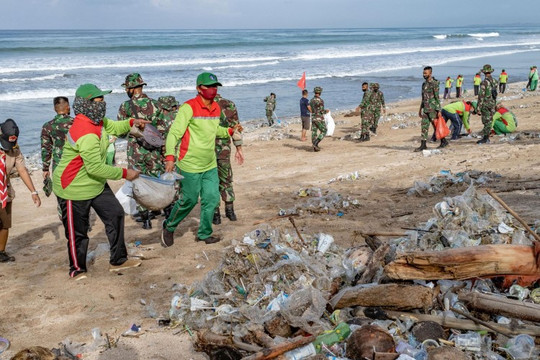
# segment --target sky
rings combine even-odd
[[[0,29],[206,29],[244,29],[301,28],[332,28],[442,27],[481,25],[527,25],[538,24],[538,0],[387,0],[181,0],[0,0]]]

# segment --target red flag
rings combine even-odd
[[[304,72],[300,80],[298,81],[297,86],[302,90],[304,90],[306,87],[306,73]]]

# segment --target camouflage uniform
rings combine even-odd
[[[156,101],[143,94],[139,95],[134,95],[130,100],[125,102],[120,106],[117,118],[120,120],[135,118],[144,119],[150,121],[152,125],[156,127],[164,137],[166,136],[167,126],[165,121]],[[128,167],[132,169],[135,168],[145,174],[154,176],[158,176],[164,172],[164,164],[163,149],[147,150],[139,143],[135,137],[129,135],[127,149]],[[136,113],[133,112],[131,102],[133,103]]]
[[[234,202],[235,196],[232,184],[233,178],[232,168],[230,159],[231,155],[231,138],[216,138],[215,146],[217,161],[217,165],[219,180],[219,189],[222,200],[226,203]],[[218,94],[214,100],[214,101],[218,103],[221,109],[220,126],[229,128],[233,127],[239,123],[238,113],[234,102],[223,98]],[[242,140],[235,140],[233,143],[235,147],[242,146]]]
[[[272,116],[274,112],[276,105],[276,97],[272,98],[272,96],[267,96],[264,100],[266,103],[266,115],[268,122],[269,126],[271,126],[275,123]]]
[[[42,128],[41,135],[41,154],[43,166],[42,167],[44,172],[50,171],[51,159],[52,161],[52,170],[53,172],[60,160],[65,140],[68,132],[73,122],[73,118],[66,114],[55,116],[53,120],[45,123]]]
[[[166,125],[166,133],[168,130],[172,124],[176,116],[177,110],[179,106],[178,102],[174,96],[163,96],[158,98],[158,103],[159,107],[162,111],[164,121]],[[176,110],[173,108],[176,107]]]
[[[361,134],[366,136],[369,132],[369,128],[372,123],[373,115],[370,109],[371,109],[370,105],[371,91],[366,89],[363,96],[362,101],[359,106],[361,110],[360,115],[361,113]]]
[[[372,131],[376,133],[376,131],[381,114],[381,107],[384,108],[385,104],[384,96],[382,92],[378,90],[379,88],[379,84],[374,82],[371,86],[371,93],[369,106],[371,108],[369,112],[372,114]]]
[[[423,83],[422,88],[422,101],[421,105],[422,113],[421,128],[421,132],[422,140],[426,141],[428,137],[428,132],[430,124],[436,119],[438,113],[441,109],[439,94],[439,81],[432,77],[431,80],[427,80]]]
[[[491,131],[491,127],[494,115],[496,111],[496,95],[497,83],[495,79],[486,76],[482,82],[480,88],[478,98],[478,108],[482,118],[482,122],[484,126],[482,133],[484,137],[489,137]]]
[[[324,102],[322,98],[315,96],[310,100],[310,106],[312,110],[312,142],[315,146],[315,144],[318,139],[319,143],[325,136],[327,131],[326,125],[324,120],[324,116],[326,112],[324,106]]]

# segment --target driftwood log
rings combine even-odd
[[[424,286],[416,285],[390,284],[383,284],[381,285],[360,285],[353,287],[343,289],[331,299],[329,303],[333,308],[338,309],[355,306],[374,307],[378,307],[389,308],[399,310],[422,309],[429,309],[432,305],[435,295],[434,290]]]
[[[458,295],[459,300],[465,302],[467,306],[485,312],[502,315],[529,321],[540,322],[540,305],[532,303],[526,303],[522,301],[509,299],[503,296],[499,296],[495,295],[476,292],[460,292]]]
[[[385,266],[385,274],[392,279],[413,280],[431,280],[450,279],[459,280],[472,278],[508,275],[522,275],[531,276],[540,275],[540,270],[536,265],[536,260],[533,247],[524,245],[479,245],[481,246],[450,249],[442,251],[413,251],[398,255],[395,260]]]
[[[419,314],[395,311],[386,311],[386,313],[389,317],[402,320],[411,319],[416,322],[425,321],[433,321],[444,327],[449,328],[462,330],[495,332],[493,330],[478,324],[471,320],[460,319],[449,317],[433,315]],[[512,335],[526,334],[535,337],[540,336],[540,326],[518,324],[520,325],[505,325],[492,322],[489,322],[490,326],[497,329],[502,333],[506,333]]]

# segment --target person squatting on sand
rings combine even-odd
[[[122,178],[132,180],[139,176],[139,171],[106,165],[106,152],[109,144],[108,135],[123,135],[129,132],[132,126],[143,128],[148,121],[140,119],[133,119],[121,121],[113,121],[105,117],[106,109],[104,96],[112,91],[103,91],[93,84],[84,84],[77,89],[73,106],[75,117],[68,134],[68,141],[65,143],[61,160],[53,174],[53,188],[62,212],[62,221],[65,229],[70,267],[69,273],[70,277],[79,280],[86,277],[86,258],[89,240],[88,235],[90,207],[94,209],[105,226],[107,236],[110,246],[110,271],[119,271],[127,268],[140,266],[141,261],[127,258],[127,251],[124,240],[124,211],[107,183],[107,179],[118,180]]]
[[[124,87],[129,99],[120,106],[117,117],[118,120],[123,120],[131,118],[136,118],[148,120],[164,138],[168,127],[161,112],[157,101],[148,97],[143,91],[143,86],[147,85],[143,80],[139,73],[132,73],[126,76],[125,81],[121,86]],[[127,160],[128,158],[128,168],[137,170],[146,175],[157,177],[164,172],[163,161],[163,147],[156,147],[130,134],[128,137]],[[151,220],[152,214],[149,210],[138,204],[137,207],[139,217],[138,221],[142,222],[143,229],[152,229]]]
[[[238,221],[234,210],[235,195],[233,187],[233,175],[231,163],[231,137],[223,138],[216,137],[215,144],[219,182],[219,189],[221,198],[225,204],[225,215],[231,221]],[[227,128],[232,128],[239,124],[239,119],[237,109],[235,103],[230,100],[224,98],[218,93],[214,100],[220,106],[221,112],[219,126]],[[214,213],[213,220],[213,224],[217,225],[221,223],[220,205],[218,204]],[[243,163],[242,139],[232,140],[237,152],[240,152]]]
[[[10,175],[13,169],[15,168],[23,182],[31,193],[32,199],[37,208],[41,205],[41,201],[26,167],[24,157],[21,152],[17,143],[19,134],[19,128],[13,119],[7,119],[4,123],[0,124],[0,262],[10,262],[15,261],[15,257],[7,254],[5,250],[12,222],[12,203],[15,197],[15,192],[10,182]]]
[[[315,153],[316,152],[320,151],[319,144],[324,138],[327,132],[327,128],[325,123],[324,116],[329,110],[325,109],[323,100],[320,96],[322,92],[323,88],[318,86],[314,88],[314,97],[310,101],[310,105],[312,112],[312,142]]]
[[[220,198],[215,146],[215,137],[225,138],[231,136],[236,140],[242,140],[242,128],[239,124],[232,128],[220,127],[221,108],[214,100],[217,94],[217,88],[222,85],[214,74],[206,72],[198,75],[196,82],[197,96],[185,102],[179,109],[166,139],[165,172],[173,172],[177,166],[183,178],[181,184],[181,199],[175,202],[169,217],[163,223],[161,242],[162,246],[167,247],[174,245],[174,231],[179,224],[192,210],[201,198],[201,207],[200,222],[196,240],[209,244],[219,242],[221,238],[213,234],[212,223],[214,212],[219,203]],[[235,157],[237,162],[243,163],[243,153],[237,151]],[[179,144],[179,153],[175,157],[175,149]]]

